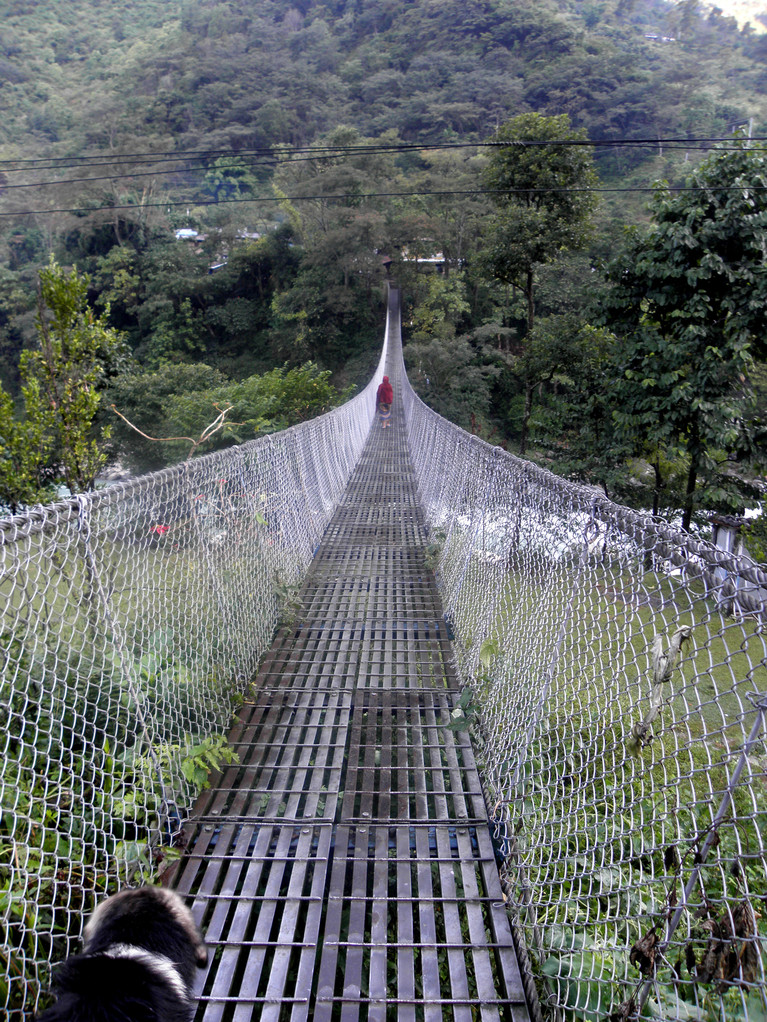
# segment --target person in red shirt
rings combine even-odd
[[[382,428],[386,428],[391,425],[390,421],[391,415],[391,409],[393,401],[393,389],[388,376],[384,376],[382,382],[377,389],[376,402],[379,416],[381,420]]]

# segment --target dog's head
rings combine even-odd
[[[101,902],[92,915],[84,930],[84,954],[94,954],[117,942],[132,945],[172,957],[167,943],[182,940],[193,952],[194,964],[202,968],[207,962],[207,950],[191,912],[179,895],[165,888],[147,886],[137,889],[126,889]]]
[[[56,1004],[39,1016],[38,1022],[110,1022],[158,1018],[186,1022],[190,1005],[190,992],[195,966],[202,967],[207,963],[207,950],[189,909],[176,893],[162,888],[144,887],[136,890],[125,890],[105,900],[98,906],[85,927],[83,953],[67,960],[54,971],[54,985],[59,996]]]

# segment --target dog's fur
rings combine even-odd
[[[57,992],[57,1002],[38,1016],[38,1022],[188,1022],[192,1006],[191,989],[195,968],[207,965],[207,951],[189,910],[180,897],[169,889],[144,887],[136,890],[125,890],[107,899],[98,906],[86,926],[82,953],[66,960],[54,973],[54,986]]]

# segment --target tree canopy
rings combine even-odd
[[[127,351],[119,334],[102,317],[96,316],[87,301],[88,278],[64,269],[52,260],[40,276],[36,325],[38,341],[35,347],[22,354],[20,370],[22,379],[23,415],[15,417],[12,398],[0,389],[0,487],[0,498],[12,509],[49,497],[53,483],[62,482],[73,494],[92,488],[98,473],[107,461],[106,444],[111,433],[108,426],[99,425],[97,418],[106,384],[125,359]]]
[[[750,117],[755,138],[767,125],[764,39],[693,3],[560,0],[493,0],[393,3],[376,0],[265,0],[256,5],[217,0],[117,0],[111,3],[9,3],[0,54],[0,92],[6,113],[0,126],[0,369],[7,393],[0,412],[18,438],[35,419],[35,394],[21,377],[22,352],[38,350],[36,284],[50,254],[88,280],[86,298],[97,319],[126,339],[130,357],[118,385],[127,411],[141,379],[154,420],[141,422],[149,436],[177,432],[166,411],[193,407],[193,399],[311,364],[331,376],[335,394],[367,379],[378,358],[385,264],[403,286],[405,339],[414,342],[417,364],[439,373],[445,362],[434,341],[453,351],[473,385],[456,389],[444,407],[470,428],[479,421],[531,456],[619,491],[622,463],[627,476],[653,474],[669,501],[694,444],[624,423],[622,436],[611,435],[610,377],[649,368],[618,364],[628,333],[599,332],[593,306],[605,288],[620,288],[602,273],[603,261],[620,251],[623,225],[650,222],[642,190],[658,177],[668,181],[670,198],[712,143]],[[753,476],[758,425],[728,391],[728,405],[748,423],[733,450],[706,443],[700,497],[726,507],[736,498],[733,478]],[[601,409],[594,466],[569,425],[584,408]],[[137,433],[135,464],[153,465],[184,453],[144,449]],[[4,457],[14,480],[33,470],[6,443]],[[130,456],[116,419],[109,455]],[[759,379],[756,347],[742,371],[750,383]],[[626,485],[620,496],[646,501],[646,488]],[[600,175],[601,206],[593,209],[593,173]],[[418,371],[428,401],[445,398],[431,389]],[[763,410],[766,384],[752,383]],[[20,444],[27,454],[43,447],[30,439]],[[47,471],[63,459],[46,450]]]
[[[516,115],[493,135],[494,146],[482,178],[498,210],[491,226],[489,259],[495,275],[524,290],[528,303],[532,302],[531,276],[537,266],[550,262],[562,253],[583,247],[592,227],[592,217],[598,202],[596,191],[599,183],[584,129],[573,130],[566,114],[547,117],[537,113]],[[529,311],[529,327],[533,326],[533,312]]]
[[[583,130],[573,131],[567,115],[548,117],[532,113],[519,115],[500,128],[493,138],[498,147],[493,149],[482,178],[497,209],[488,229],[486,257],[491,273],[500,280],[510,284],[525,296],[525,345],[534,344],[536,271],[539,267],[583,246],[592,230],[592,217],[597,205],[596,189],[598,180]],[[525,394],[521,431],[520,452],[525,453],[533,387],[540,381],[532,368],[534,360],[529,356],[521,365]]]
[[[115,380],[110,392],[113,408],[120,415],[114,430],[115,444],[125,464],[137,472],[159,469],[170,460],[180,460],[192,452],[201,453],[253,439],[324,413],[347,398],[349,393],[340,393],[332,384],[329,371],[320,371],[312,362],[298,367],[279,366],[264,374],[251,376],[236,382],[226,378],[218,371],[204,364],[188,365],[165,364],[156,371],[126,373]],[[219,429],[204,442],[197,441],[224,410],[226,414]]]
[[[755,452],[755,394],[749,378],[755,358],[765,358],[767,329],[767,159],[745,141],[716,150],[690,177],[684,190],[674,193],[660,186],[652,203],[653,222],[649,229],[634,231],[625,253],[609,271],[613,286],[604,307],[605,320],[621,339],[620,371],[616,377],[616,419],[638,454],[650,448],[684,458],[687,468],[683,523],[688,528],[694,511],[704,497],[696,491],[703,477],[707,499],[721,500],[726,489],[737,490],[738,475],[722,473],[729,461]]]

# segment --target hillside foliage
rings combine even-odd
[[[617,371],[597,308],[611,286],[602,269],[625,247],[625,227],[650,225],[649,189],[658,178],[679,186],[706,156],[715,140],[746,129],[756,138],[767,134],[767,38],[691,0],[325,0],[70,0],[9,1],[4,17],[0,68],[0,375],[23,420],[21,353],[35,348],[38,275],[51,257],[88,275],[88,304],[127,344],[131,355],[103,395],[100,428],[115,426],[109,455],[135,468],[157,467],[174,448],[153,453],[106,411],[112,402],[133,414],[142,382],[159,373],[160,391],[172,380],[179,409],[199,390],[219,394],[273,372],[331,373],[337,392],[368,379],[380,341],[385,263],[403,287],[410,372],[428,401],[465,426],[602,486],[621,499],[648,504],[643,468],[629,472],[625,442],[592,427],[592,458],[561,425],[566,412],[593,408],[592,423],[613,418],[603,374]],[[498,272],[502,212],[493,200],[490,140],[502,141],[511,119],[535,115],[581,140],[601,143],[586,150],[593,198],[587,240],[556,248],[529,268],[522,287],[515,267]],[[159,400],[151,400],[139,427],[152,437],[173,426]],[[752,368],[755,403],[764,408],[763,372],[757,359]],[[248,418],[257,433],[289,420],[252,413]],[[453,356],[463,368],[434,389]],[[730,509],[744,498],[723,488],[720,503]],[[182,367],[197,367],[194,387]]]

